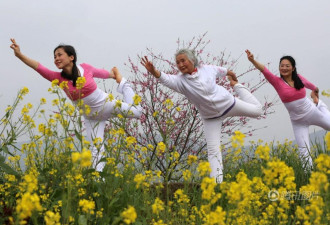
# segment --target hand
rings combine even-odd
[[[156,70],[152,62],[148,60],[147,56],[143,56],[145,57],[141,59],[141,63],[147,70],[149,72],[154,76],[158,78],[159,76],[160,78],[160,72]]]
[[[118,69],[115,67],[113,67],[112,70],[111,70],[114,76],[114,80],[115,79],[117,83],[120,83],[122,79],[122,76]]]
[[[313,91],[317,98],[319,98],[319,90],[317,86],[316,89]]]
[[[10,39],[12,43],[10,46],[10,49],[11,47],[14,51],[15,56],[17,56],[21,55],[20,48],[18,44],[16,43],[15,39],[12,38]]]
[[[249,61],[252,62],[254,61],[254,55],[248,50],[245,51],[247,55]]]
[[[116,77],[113,71],[113,70],[112,68],[109,72],[109,77],[113,79],[116,79]]]
[[[238,80],[235,73],[233,71],[229,70],[228,69],[227,74],[228,78],[232,79],[234,81],[238,82]]]

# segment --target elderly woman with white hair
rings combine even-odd
[[[199,112],[203,122],[204,128],[204,134],[206,139],[208,152],[208,158],[211,168],[211,172],[210,176],[215,178],[217,183],[223,182],[223,167],[221,149],[221,128],[223,120],[228,117],[237,116],[259,117],[262,113],[262,106],[246,87],[238,83],[235,73],[225,68],[213,65],[200,65],[197,58],[192,50],[186,49],[180,49],[175,55],[176,63],[181,74],[177,75],[166,74],[157,70],[147,57],[142,58],[141,63],[154,77],[158,78],[161,83],[171,89],[186,96],[191,103],[195,105]],[[216,78],[227,76],[231,85],[239,98],[234,97],[228,90],[216,83]]]

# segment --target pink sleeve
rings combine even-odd
[[[302,81],[305,87],[313,91],[316,89],[316,86],[310,82],[305,78],[301,75],[299,73],[298,75]]]
[[[274,74],[269,71],[267,67],[264,67],[264,70],[262,72],[264,76],[269,82],[270,83],[274,86],[276,85],[278,78],[278,77],[274,75]]]
[[[42,76],[46,79],[50,81],[52,81],[56,79],[59,79],[60,81],[61,75],[59,72],[52,71],[45,67],[41,64],[39,63],[37,68],[36,71]]]
[[[92,70],[93,77],[104,79],[109,79],[110,77],[110,72],[104,69],[101,69],[95,68],[92,66],[88,64],[84,63],[84,66],[88,67],[91,72]]]

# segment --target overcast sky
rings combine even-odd
[[[38,104],[41,97],[54,98],[47,91],[51,84],[17,59],[10,48],[10,38],[15,38],[24,54],[40,62],[51,69],[56,70],[53,60],[53,49],[60,43],[72,44],[77,50],[79,63],[87,62],[95,67],[109,69],[116,65],[127,78],[131,76],[124,65],[129,56],[136,60],[136,55],[146,52],[146,47],[153,48],[155,52],[163,54],[172,59],[177,46],[176,42],[177,38],[188,41],[208,31],[206,39],[212,40],[206,50],[214,55],[225,49],[235,58],[243,55],[245,49],[250,49],[262,63],[270,62],[271,71],[278,71],[278,63],[281,56],[289,54],[296,59],[298,72],[308,79],[322,90],[330,90],[330,76],[329,72],[330,52],[330,0],[324,0],[211,0],[200,1],[190,0],[97,0],[93,1],[81,0],[40,0],[36,1],[16,0],[0,0],[0,55],[1,63],[0,72],[1,76],[0,91],[0,111],[2,116],[7,105],[12,103],[19,89],[26,86],[31,90],[25,101]],[[286,138],[293,139],[293,134],[288,114],[281,102],[275,108],[276,112],[261,124],[253,120],[250,125],[256,127],[269,126],[255,134],[254,139],[282,141]],[[266,84],[258,98],[272,98],[277,95],[270,84]],[[250,65],[244,54],[239,61],[240,69],[244,70]],[[322,97],[329,107],[330,98]],[[107,80],[109,84],[115,85],[113,80]],[[319,128],[311,127],[310,132]]]

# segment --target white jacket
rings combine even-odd
[[[224,77],[227,73],[227,69],[222,67],[210,65],[203,65],[198,67],[196,72],[191,75],[187,74],[172,75],[161,72],[161,75],[159,79],[160,82],[171,89],[186,96],[191,103],[195,105],[201,115],[202,119],[207,119],[219,117],[223,115],[229,111],[231,107],[235,104],[234,96],[228,92],[225,88],[217,84],[216,83],[216,77]]]

